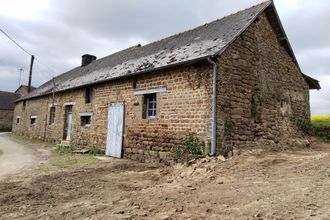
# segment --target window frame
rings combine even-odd
[[[55,106],[50,106],[49,115],[49,125],[53,125],[55,124],[56,116],[56,106],[54,105]]]
[[[27,102],[26,100],[23,100],[22,106],[22,110],[25,111],[26,110]]]
[[[37,122],[37,116],[31,116],[30,119],[30,126],[35,126]]]
[[[81,115],[80,118],[80,125],[83,127],[90,127],[91,125],[92,119],[91,115]],[[86,120],[87,118],[89,122],[87,123],[86,124]]]
[[[94,91],[93,87],[86,87],[85,90],[85,104],[91,104],[93,100],[94,96]]]
[[[145,118],[148,119],[156,119],[157,117],[157,93],[149,93],[151,94],[146,94],[144,95],[146,107],[145,111]],[[150,115],[150,111],[152,112]],[[149,106],[151,105],[152,107]]]

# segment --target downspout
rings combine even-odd
[[[47,133],[47,122],[48,112],[49,98],[47,98],[47,106],[46,104],[47,109],[46,107],[45,121],[44,136],[44,141],[46,141]]]
[[[215,156],[216,155],[217,145],[217,70],[218,66],[216,62],[214,61],[214,57],[211,57],[207,59],[210,64],[212,64],[213,69],[212,74],[212,117],[211,121],[212,125],[211,147],[211,151],[210,154],[211,156]]]

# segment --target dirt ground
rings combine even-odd
[[[25,143],[23,148],[21,143],[16,140],[11,138],[9,133],[0,133],[0,180],[2,176],[13,175],[23,171],[24,169],[29,170],[33,169],[32,167],[36,166],[49,156],[50,152],[43,148],[41,144],[38,145],[29,143]]]
[[[222,157],[201,159],[189,165],[177,165],[170,167],[157,164],[143,164],[132,161],[112,159],[104,160],[96,160],[86,164],[65,168],[48,170],[36,169],[32,172],[26,172],[0,180],[0,219],[153,219],[330,219],[330,146],[323,144],[314,144],[313,148],[282,152],[266,152],[261,150],[243,151],[231,158],[226,160]]]

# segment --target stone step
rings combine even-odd
[[[61,141],[61,143],[57,145],[64,146],[70,146],[70,142],[68,141]]]

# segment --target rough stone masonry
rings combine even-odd
[[[55,93],[54,99],[51,93],[25,99],[16,103],[13,128],[16,133],[53,142],[59,143],[64,139],[66,107],[67,102],[72,106],[72,123],[71,144],[76,146],[93,147],[105,150],[107,138],[108,112],[108,104],[113,103],[125,103],[123,146],[123,157],[141,161],[160,160],[171,160],[174,156],[171,149],[175,146],[182,145],[189,135],[195,135],[209,150],[211,141],[211,107],[212,85],[212,67],[205,59],[201,59],[197,62],[172,66],[168,68],[97,83],[88,86],[93,88],[93,98],[91,103],[86,103],[86,87],[79,87]],[[308,146],[308,142],[298,141],[304,138],[304,131],[309,125],[310,114],[309,99],[309,85],[294,59],[280,40],[277,24],[267,10],[274,5],[265,6],[249,26],[231,42],[221,55],[217,57],[218,68],[217,73],[217,126],[218,152],[226,155],[235,147],[271,146],[276,147],[294,145],[298,142]],[[165,88],[164,92],[157,93],[156,117],[151,119],[145,118],[145,101],[143,96],[136,95],[135,91],[148,90],[156,88]],[[82,124],[82,113],[90,112],[90,125]],[[50,119],[51,115],[50,108],[54,104],[55,108],[54,119]],[[15,117],[21,117],[20,123],[16,123]],[[198,40],[198,35],[190,38]],[[89,68],[90,64],[81,68]]]

